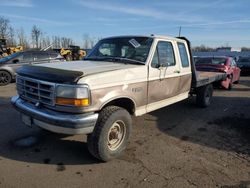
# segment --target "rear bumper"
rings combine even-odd
[[[30,119],[30,124],[32,125],[36,125],[42,128],[53,132],[67,134],[88,134],[93,132],[96,122],[98,118],[98,114],[96,113],[80,114],[72,114],[53,111],[45,108],[39,108],[29,103],[28,103],[17,96],[15,96],[11,98],[11,102],[15,109],[19,111],[23,117],[24,116]]]

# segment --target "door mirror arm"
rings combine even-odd
[[[16,63],[20,62],[19,61],[19,59],[15,59],[11,62]]]
[[[167,68],[168,66],[168,64],[160,63],[156,65],[156,68],[160,69],[163,68]]]

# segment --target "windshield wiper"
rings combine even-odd
[[[92,60],[101,61],[106,60],[101,57],[89,57],[87,58],[82,59],[85,60]]]
[[[132,59],[120,57],[108,56],[110,57],[102,57],[102,60],[110,61],[114,62],[118,62],[129,63],[136,64],[145,65],[145,64],[144,62]]]
[[[145,63],[144,62],[132,59],[120,57],[108,56],[110,57],[92,57],[84,58],[84,60],[89,60],[102,61],[106,61],[117,62],[121,62],[135,64],[145,65]]]
[[[123,62],[124,60],[125,63],[129,63],[136,64],[145,65],[145,63],[141,61],[127,58],[119,57],[113,57],[113,59],[117,60],[115,61],[119,61]]]

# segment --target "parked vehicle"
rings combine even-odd
[[[227,75],[227,79],[221,82],[221,86],[225,88],[226,89],[231,89],[233,84],[234,83],[238,83],[240,78],[240,74],[241,70],[237,65],[235,61],[232,57],[227,57],[221,56],[223,57],[218,56],[214,56],[212,57],[196,57],[195,65],[197,70],[202,71],[222,72],[225,72]]]
[[[196,71],[192,58],[189,41],[183,37],[175,38],[151,35],[153,36],[135,36],[113,37],[100,40],[89,54],[84,61],[79,61],[68,63],[25,66],[18,70],[17,81],[17,96],[12,97],[12,104],[21,114],[21,118],[24,123],[29,126],[35,125],[47,130],[58,133],[71,134],[88,134],[87,138],[88,148],[91,154],[102,161],[107,161],[120,155],[124,150],[128,142],[132,127],[132,120],[131,116],[139,116],[188,98],[189,94],[196,95],[196,101],[199,106],[204,107],[210,106],[213,90],[212,84],[226,78],[226,73]]]
[[[241,69],[242,74],[247,75],[249,75],[250,73],[250,57],[239,57],[238,61],[237,62],[238,67]]]
[[[51,62],[56,62],[65,61],[64,59],[59,53],[47,51],[25,51],[23,52],[18,52],[0,59],[0,86],[6,85],[10,83],[11,81],[15,79],[16,71],[19,68],[24,65],[31,64],[37,64]]]

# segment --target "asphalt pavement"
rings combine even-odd
[[[250,77],[241,77],[240,83],[234,86],[232,90],[215,89],[212,104],[209,108],[198,108],[194,103],[194,97],[142,116],[133,118],[133,130],[131,140],[127,149],[122,156],[107,163],[102,163],[91,156],[87,150],[86,137],[81,135],[73,136],[60,135],[47,132],[35,127],[27,127],[21,123],[19,115],[10,104],[10,97],[16,94],[14,83],[0,88],[0,187],[47,187],[109,187],[181,187],[250,187]]]

